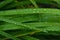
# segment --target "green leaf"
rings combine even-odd
[[[4,11],[0,11],[0,15],[11,15],[24,14],[33,14],[40,13],[38,14],[42,13],[51,14],[55,14],[59,15],[60,13],[60,9],[52,9],[46,8],[48,9],[44,8],[36,8],[32,9],[30,8],[28,9],[23,9],[11,10]]]
[[[40,39],[29,36],[24,36],[20,38],[22,38],[22,40],[40,40]]]
[[[9,34],[2,31],[0,31],[0,35],[2,35],[8,38],[10,38],[14,40],[21,40]]]
[[[21,29],[27,29],[27,28],[20,26],[14,24],[8,23],[4,23],[6,24],[0,25],[0,30],[4,30],[4,31],[8,30],[12,30]]]
[[[38,6],[35,1],[36,0],[30,0],[30,2],[36,7],[34,8],[38,8]]]
[[[12,2],[14,0],[4,0],[4,1],[0,3],[0,8],[1,8],[7,5],[7,4]]]

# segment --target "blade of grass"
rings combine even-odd
[[[27,5],[32,4],[28,1],[24,1],[20,2],[15,2],[10,5],[9,5],[5,8],[8,9],[18,6]]]
[[[4,11],[0,11],[0,15],[10,15],[23,14],[32,14],[36,13],[34,14],[39,13],[40,14],[41,13],[45,13],[50,14],[48,13],[52,14],[56,14],[59,15],[60,13],[60,9],[52,9],[46,8],[48,9],[44,8],[33,8],[35,9],[28,8],[30,9],[23,9],[11,10]]]
[[[45,30],[46,31],[47,30],[47,31],[59,31],[60,23],[51,23],[51,22],[41,22],[37,24],[40,24],[40,26],[43,26],[46,27],[46,29],[43,28],[43,29],[40,29],[41,27],[39,28],[39,27],[38,28],[37,27],[31,27],[31,25],[30,26],[29,25],[23,24],[19,22],[16,22],[16,21],[10,20],[3,17],[0,17],[0,20],[2,20],[9,23],[12,23],[17,25],[19,25],[24,27],[26,27],[30,29],[34,29],[34,30],[43,30],[44,31]],[[56,27],[56,26],[58,26]],[[50,28],[50,27],[52,27]],[[56,28],[58,28],[56,29]],[[46,26],[47,26],[47,27]],[[55,26],[55,27],[54,27]]]
[[[39,20],[43,20],[43,22],[51,22],[54,21],[54,23],[59,23],[60,21],[59,21],[60,19],[59,18],[60,18],[60,16],[59,15],[54,15],[54,14],[52,15],[52,14],[44,14],[42,15],[40,14],[41,16],[40,17],[42,17],[42,19]],[[16,25],[15,28],[14,28],[14,24],[10,24],[8,23],[0,27],[1,29],[0,30],[14,30],[14,29],[20,29],[20,27]],[[36,22],[35,23],[28,23],[28,24],[26,23],[27,25],[33,26],[33,27],[41,27],[41,26],[43,27],[43,26],[51,26],[46,24],[47,25],[41,24],[41,23],[36,23]],[[6,17],[4,16],[4,18],[8,19],[8,20],[12,20],[13,22],[14,20],[17,22],[21,23],[21,21],[20,22],[21,18],[18,16],[18,17],[15,17],[13,16],[13,18],[11,18],[6,16]],[[18,19],[14,19],[14,18],[18,18]],[[23,18],[23,19],[26,19],[26,18]],[[13,26],[13,27],[10,27],[10,26]],[[25,21],[26,22],[29,20]],[[5,28],[4,26],[6,26]],[[20,20],[19,19],[20,18]],[[53,25],[54,26],[54,24]],[[9,25],[11,25],[9,26]],[[59,26],[57,25],[57,26]],[[2,29],[2,28],[4,28]],[[30,15],[31,16],[31,15]],[[34,16],[34,15],[33,15]],[[3,17],[2,17],[3,18]],[[19,18],[18,18],[19,17]],[[35,17],[36,18],[36,17]],[[33,19],[33,18],[32,18]],[[47,18],[47,19],[46,19]],[[4,20],[5,20],[5,19]],[[16,20],[17,20],[17,21]],[[18,21],[19,20],[19,21]],[[8,24],[8,25],[7,24]],[[55,25],[56,26],[56,25]],[[6,29],[7,28],[7,29]]]
[[[8,4],[10,5],[5,6],[5,8],[3,7],[2,9],[10,9],[17,6],[19,2],[13,1],[13,3]]]
[[[21,39],[28,40],[40,40],[40,39],[29,36],[24,36],[20,38],[23,38]]]
[[[27,5],[31,4],[31,2],[27,0],[28,1],[24,1],[16,3],[13,2],[12,4],[7,6],[6,9],[12,8],[17,6],[20,5]],[[39,1],[35,0],[37,3],[49,4],[55,4],[53,3],[49,0],[37,0]]]
[[[3,7],[9,3],[10,3],[14,0],[4,0],[4,1],[0,3],[0,8],[2,8]]]
[[[18,22],[11,20],[7,19],[3,17],[0,17],[0,20],[10,23],[12,23],[18,25],[25,27],[27,27],[31,29],[33,28],[34,29],[36,28],[32,27],[26,25],[19,22]]]
[[[53,4],[55,5],[59,8],[60,8],[60,0],[52,0],[58,4]]]
[[[21,40],[5,32],[1,31],[0,30],[0,35],[2,35],[8,38],[10,38],[14,40]]]
[[[31,35],[35,33],[40,32],[41,31],[28,31],[28,33],[26,29],[26,32],[20,31],[15,34],[13,33],[8,33],[14,35],[16,37],[20,37],[28,35]],[[4,38],[5,40],[9,38]],[[20,34],[20,32],[21,32],[21,33]],[[22,32],[23,32],[23,33],[22,34]]]
[[[58,3],[59,4],[60,4],[60,0],[52,0]]]
[[[4,31],[8,30],[12,30],[23,29],[27,29],[27,28],[20,26],[14,24],[6,23],[2,25],[0,25],[0,30],[4,30]]]
[[[22,23],[21,22],[23,23],[24,22],[30,22],[35,21],[33,22],[38,21],[38,17],[37,19],[38,15],[39,14],[30,14],[24,15],[26,14],[22,15],[17,15],[19,16],[15,15],[7,16],[2,16],[5,18],[11,20],[18,22]],[[1,16],[0,15],[0,17],[1,17]]]
[[[36,7],[34,8],[38,8],[38,6],[35,1],[36,0],[30,0],[30,2]]]

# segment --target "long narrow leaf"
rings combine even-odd
[[[9,34],[2,31],[0,31],[0,34],[8,38],[10,38],[14,40],[21,40]]]
[[[4,1],[0,3],[0,8],[4,7],[4,6],[13,1],[14,0],[4,0]]]
[[[59,15],[60,14],[60,10],[58,9],[51,9],[47,8],[49,9],[42,8],[38,9],[40,8],[37,8],[33,9],[22,9],[12,10],[4,11],[0,11],[0,15],[10,15],[23,14],[27,14],[40,13],[46,13],[55,14]]]

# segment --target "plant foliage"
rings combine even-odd
[[[58,0],[0,0],[0,40],[60,40],[60,1]]]

